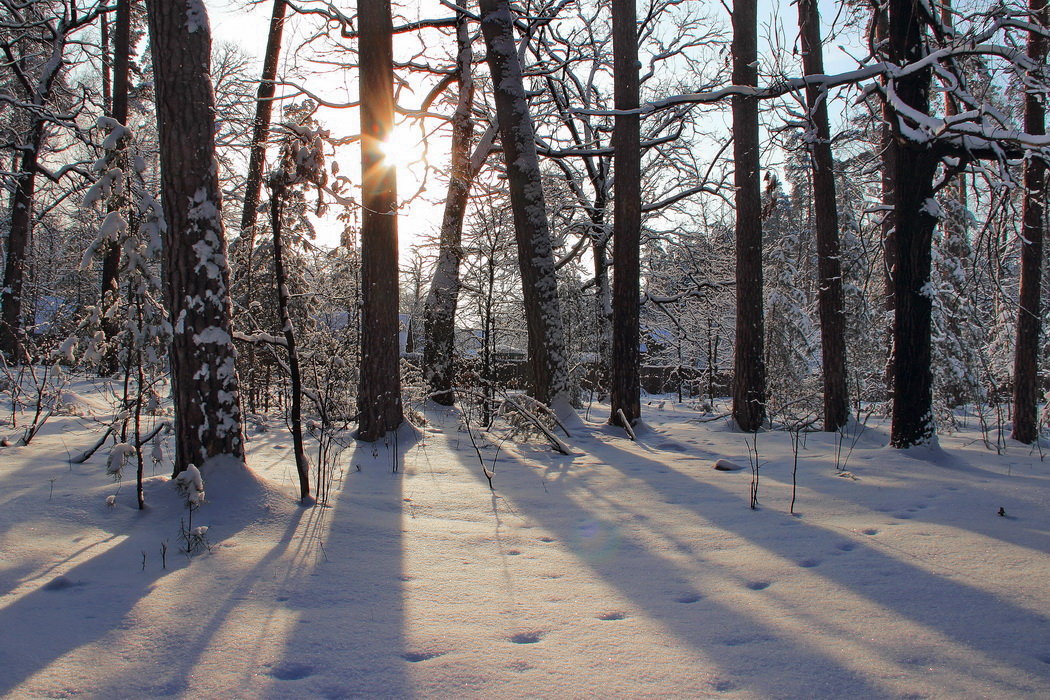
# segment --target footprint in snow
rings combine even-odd
[[[848,552],[852,551],[856,548],[856,544],[852,542],[842,542],[837,545],[837,549],[843,552]]]
[[[812,568],[816,567],[820,565],[821,561],[817,559],[804,559],[800,561],[799,560],[798,565],[803,568]]]
[[[682,594],[675,598],[676,602],[684,604],[692,604],[697,602],[701,600],[702,596],[696,593],[689,592]]]
[[[302,679],[313,675],[315,671],[313,666],[305,664],[293,662],[286,662],[278,665],[269,671],[269,675],[279,680],[289,681]]]
[[[540,536],[539,541],[546,543],[551,543],[555,541],[556,540],[552,537],[548,536]]]
[[[872,536],[879,534],[879,530],[875,528],[868,528],[861,531],[864,535]]]
[[[405,660],[411,663],[417,663],[439,657],[445,654],[447,652],[431,650],[419,650],[417,651],[409,651],[402,654],[401,657]]]
[[[597,619],[604,621],[611,621],[624,620],[627,616],[625,612],[621,611],[610,611],[602,613],[597,616]]]
[[[769,587],[771,583],[767,581],[750,581],[745,584],[746,588],[754,591],[758,591],[763,590]]]
[[[65,590],[83,585],[83,582],[77,582],[63,575],[59,575],[42,586],[42,590],[49,591],[51,592]]]
[[[509,637],[509,641],[516,644],[534,644],[539,642],[544,638],[545,633],[541,631],[526,631],[513,634]]]

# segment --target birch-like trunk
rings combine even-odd
[[[460,267],[462,256],[462,229],[470,190],[475,172],[471,166],[470,151],[474,128],[472,113],[474,90],[470,36],[466,16],[460,15],[457,20],[457,68],[458,100],[452,123],[450,178],[441,227],[438,260],[425,305],[424,326],[423,368],[431,399],[443,405],[452,405],[455,400],[454,386],[456,369],[454,355],[455,314],[458,302]]]
[[[515,229],[528,335],[530,376],[534,397],[549,404],[568,392],[568,370],[554,259],[532,123],[513,32],[513,19],[508,0],[480,0],[481,24],[487,50],[487,60],[492,78],[501,141],[505,159]]]

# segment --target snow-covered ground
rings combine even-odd
[[[644,407],[648,427],[636,443],[602,424],[599,411],[567,440],[575,454],[559,455],[541,442],[478,446],[496,486],[490,492],[476,450],[455,414],[429,409],[426,431],[401,430],[395,444],[344,451],[329,507],[302,508],[294,502],[294,463],[287,434],[278,424],[250,434],[251,475],[226,469],[204,473],[208,503],[194,514],[193,525],[207,525],[211,551],[187,558],[177,537],[187,510],[161,468],[147,483],[147,511],[136,510],[133,479],[119,486],[105,473],[106,453],[71,467],[68,458],[94,443],[102,432],[91,416],[105,406],[90,395],[70,395],[82,415],[55,415],[29,447],[0,448],[0,697],[370,697],[1046,697],[1050,696],[1050,460],[1012,441],[1001,456],[986,448],[973,430],[941,438],[942,449],[895,451],[886,447],[885,429],[868,426],[839,473],[834,435],[810,433],[799,450],[795,515],[789,514],[793,460],[789,433],[760,433],[759,510],[749,509],[751,476],[744,436],[672,402]],[[711,468],[720,457],[745,467],[730,473]]]

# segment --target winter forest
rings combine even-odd
[[[0,695],[16,697],[971,697],[1044,697],[1050,693],[1050,402],[1049,279],[1043,253],[1047,195],[1050,4],[1045,0],[356,0],[0,0]]]

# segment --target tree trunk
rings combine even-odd
[[[270,209],[273,246],[275,282],[277,287],[278,312],[286,347],[287,359],[289,368],[291,401],[289,420],[293,441],[293,449],[299,482],[300,501],[305,503],[310,499],[309,464],[305,451],[302,428],[302,383],[294,328],[289,309],[289,292],[284,265],[282,229],[283,204],[286,192],[283,185],[275,185],[272,190]]]
[[[398,263],[396,171],[384,158],[382,146],[392,131],[394,114],[393,85],[392,27],[389,0],[360,0],[358,8],[359,32],[362,178],[362,200],[363,210],[361,234],[362,293],[361,364],[358,404],[359,414],[358,438],[371,443],[403,422],[399,367],[398,318]]]
[[[13,364],[20,364],[25,360],[24,331],[22,322],[23,306],[22,302],[26,263],[32,234],[37,166],[37,154],[43,143],[44,121],[35,120],[28,148],[22,152],[15,181],[15,188],[11,196],[9,233],[7,244],[7,257],[0,299],[3,314],[0,318],[0,349]]]
[[[275,91],[274,81],[276,76],[285,20],[286,4],[285,0],[274,0],[266,46],[262,74],[257,93],[256,111],[250,145],[249,161],[242,212],[240,232],[241,237],[246,236],[245,247],[250,269],[250,257],[253,249],[263,170]]]
[[[1041,157],[1031,156],[1026,160],[1024,177],[1025,193],[1022,216],[1022,241],[1019,302],[1016,336],[1014,379],[1013,438],[1027,444],[1038,439],[1037,405],[1039,398],[1038,374],[1041,326],[1041,280],[1043,261],[1044,213],[1046,186],[1046,163]],[[1026,133],[1045,135],[1045,107],[1040,96],[1033,91],[1026,94],[1024,120]],[[1038,65],[1044,65],[1047,57],[1047,39],[1032,31],[1028,40],[1028,55]],[[1046,28],[1050,23],[1050,4],[1045,0],[1030,0],[1031,23]]]
[[[898,149],[894,147],[892,126],[893,114],[888,103],[884,103],[882,107],[883,122],[880,127],[882,163],[881,178],[881,190],[883,212],[881,224],[883,257],[884,307],[887,318],[892,318],[895,310],[894,279],[896,274],[897,248],[895,229],[894,192],[894,180],[896,169],[896,158]],[[888,401],[892,401],[894,381],[893,346],[892,322],[887,322],[885,338],[885,384]],[[875,8],[875,31],[876,43],[881,45],[887,41],[889,32],[889,22],[887,10],[883,4]]]
[[[765,383],[761,202],[758,100],[749,96],[737,95],[732,98],[736,224],[736,334],[732,416],[741,430],[753,432],[761,427],[765,419],[766,388]],[[735,0],[733,7],[733,84],[757,87],[757,15],[756,0]]]
[[[640,119],[637,114],[615,116],[614,135],[614,223],[613,334],[611,366],[611,423],[618,426],[626,419],[628,428],[640,418],[640,391],[639,362],[640,263],[639,256],[641,217]],[[614,102],[616,110],[636,110],[639,105],[639,67],[635,0],[612,0],[614,84]]]
[[[481,23],[487,49],[487,57],[493,84],[500,135],[505,159],[518,252],[528,333],[530,377],[535,398],[549,404],[568,391],[568,369],[553,252],[546,211],[534,133],[513,33],[513,20],[508,0],[480,0]]]
[[[127,126],[130,58],[131,0],[118,0],[113,37],[113,60],[111,117],[122,125]],[[112,241],[107,245],[102,262],[101,297],[103,308],[108,308],[117,302],[121,256],[121,246],[119,241]],[[107,347],[98,372],[103,376],[108,376],[117,370],[117,348]],[[114,314],[103,314],[101,328],[108,342],[119,333],[119,320]],[[108,69],[104,66],[104,75],[108,75]],[[110,211],[114,210],[111,202]]]
[[[459,91],[457,105],[452,122],[450,178],[441,227],[438,262],[425,304],[423,365],[431,399],[442,405],[452,405],[455,400],[454,386],[456,369],[454,360],[455,314],[458,302],[460,264],[462,257],[462,230],[469,193],[474,175],[470,160],[470,150],[474,124],[472,116],[474,85],[472,74],[472,52],[466,15],[460,14],[457,19],[457,78]]]
[[[891,109],[893,137],[890,148],[894,165],[894,230],[896,257],[893,279],[894,309],[893,342],[893,382],[891,444],[895,447],[904,448],[924,443],[934,438],[935,430],[932,413],[931,331],[932,302],[926,288],[930,281],[932,252],[932,234],[938,220],[933,213],[938,210],[934,200],[934,179],[940,158],[928,147],[909,141],[901,131],[900,121]],[[890,0],[887,51],[889,60],[900,67],[915,62],[925,55],[919,6],[910,0]],[[894,88],[898,99],[920,113],[928,114],[931,71],[927,68],[894,80]]]
[[[828,94],[816,86],[808,86],[806,93],[813,138],[810,143],[819,283],[818,302],[821,333],[825,431],[834,432],[846,423],[848,416],[848,400],[846,370],[845,322],[834,167],[827,104]],[[805,75],[823,75],[824,69],[817,0],[799,0],[798,10],[804,71]]]
[[[199,465],[213,457],[228,455],[244,463],[239,390],[231,332],[231,307],[225,237],[220,213],[221,203],[214,144],[214,104],[209,72],[211,40],[207,16],[203,5],[172,3],[161,0],[149,0],[147,7],[155,77],[157,118],[159,126],[162,194],[166,223],[163,258],[166,302],[173,328],[170,362],[175,411],[176,475],[191,463]]]

